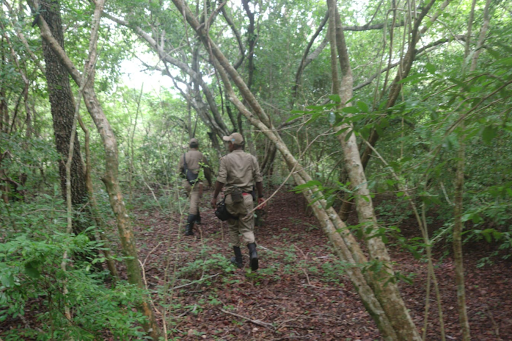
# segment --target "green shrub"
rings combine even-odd
[[[106,272],[92,272],[91,260],[87,261],[72,256],[78,254],[92,254],[91,250],[102,246],[98,243],[90,240],[85,234],[73,235],[65,233],[65,212],[62,208],[62,200],[57,200],[48,195],[40,195],[30,204],[17,202],[12,205],[0,206],[0,222],[4,228],[2,232],[0,247],[0,323],[8,319],[16,319],[30,313],[29,327],[20,327],[3,332],[0,336],[5,340],[24,340],[29,338],[40,340],[91,340],[104,339],[107,334],[121,340],[142,339],[144,335],[140,325],[145,317],[135,309],[144,295],[140,290],[122,281],[113,289],[107,287],[104,282]],[[68,256],[66,270],[61,266],[66,252]],[[64,312],[68,308],[71,313],[71,321],[66,318]],[[8,210],[11,216],[5,215]]]

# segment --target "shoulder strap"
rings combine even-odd
[[[186,161],[186,154],[185,152],[183,156],[184,162],[184,167],[186,171],[188,168]]]

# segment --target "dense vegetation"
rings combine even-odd
[[[368,302],[383,306],[393,295],[392,285],[408,277],[394,272],[385,247],[397,244],[432,265],[431,247],[443,247],[462,266],[461,243],[490,243],[490,247],[478,264],[484,267],[511,256],[512,135],[512,25],[510,5],[505,1],[392,1],[342,2],[294,1],[188,2],[185,12],[182,1],[112,1],[80,2],[51,0],[47,3],[3,1],[0,22],[0,194],[0,322],[38,320],[38,327],[1,331],[4,340],[29,339],[99,339],[109,337],[122,340],[164,336],[153,324],[151,310],[173,312],[163,294],[179,279],[197,280],[189,275],[206,264],[190,263],[182,269],[167,267],[161,285],[151,293],[146,288],[134,244],[132,227],[137,215],[157,209],[178,229],[186,205],[176,164],[189,138],[196,137],[215,170],[224,151],[220,137],[236,130],[246,136],[247,150],[258,157],[270,196],[283,183],[306,196],[321,228],[333,244],[341,266],[331,265],[341,279],[351,267],[362,273],[349,278],[358,289],[368,284],[376,298],[357,290],[385,339],[417,339],[419,332],[398,328],[389,311],[378,313]],[[123,61],[136,61],[153,80],[159,77],[172,79],[173,87],[159,89],[141,81],[135,89],[123,84]],[[401,222],[412,219],[421,231],[416,238],[406,238],[400,231]],[[218,253],[207,265],[231,273],[234,269]],[[469,339],[464,301],[459,301],[463,339]],[[65,48],[60,52],[51,41],[60,29]],[[462,267],[453,289],[464,295]],[[346,227],[349,212],[357,212],[359,221]],[[353,237],[364,247],[360,254],[349,245]],[[61,65],[65,76],[59,76],[52,65]],[[159,326],[166,326],[166,315],[157,317]],[[78,137],[73,149],[69,144],[75,131]],[[78,196],[80,180],[88,190]],[[342,237],[349,251],[334,242]],[[71,110],[56,111],[66,101]],[[365,207],[378,197],[379,207]],[[427,281],[435,281],[433,265]],[[69,86],[68,95],[54,95]],[[169,327],[165,339],[176,337]]]

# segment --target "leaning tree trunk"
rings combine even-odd
[[[127,268],[128,281],[141,289],[145,288],[142,278],[142,270],[139,263],[135,241],[128,213],[125,206],[123,196],[119,185],[118,172],[118,153],[116,136],[105,115],[97,98],[94,88],[94,67],[96,59],[96,44],[98,37],[98,28],[104,1],[97,0],[94,15],[94,24],[91,33],[91,40],[86,68],[86,78],[81,75],[61,46],[53,36],[44,18],[38,21],[42,37],[72,77],[76,84],[83,87],[83,96],[86,107],[93,120],[102,139],[105,155],[105,173],[102,179],[106,187],[112,209],[115,215]],[[149,303],[149,297],[145,297],[140,304],[139,308],[149,321],[143,324],[144,328],[153,340],[157,341],[160,337],[160,332],[154,315]]]
[[[67,70],[60,62],[58,57],[45,40],[43,40],[43,53],[45,61],[45,69],[53,122],[56,148],[61,157],[59,164],[59,171],[62,195],[66,201],[66,172],[65,163],[68,158],[74,113],[74,100]],[[81,157],[79,140],[75,133],[73,153],[70,172],[71,172],[71,197],[73,207],[87,203],[87,194],[84,170]],[[60,4],[58,0],[49,0],[41,2],[40,14],[49,25],[51,33],[62,48],[64,50],[64,39],[61,20],[60,9]],[[73,225],[73,232],[77,234],[83,231],[87,226],[82,226],[75,221]]]

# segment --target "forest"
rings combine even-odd
[[[181,0],[2,0],[0,25],[0,340],[473,340],[511,340],[512,333],[512,4],[504,0],[272,0],[201,1]],[[222,138],[236,132],[243,135],[245,151],[257,158],[263,178],[265,208],[253,212],[260,267],[252,272],[244,247],[245,266],[240,269],[232,263],[227,224],[216,218],[210,203],[215,188],[207,185],[200,201],[201,222],[194,225],[195,236],[183,235],[190,207],[178,162],[195,137],[215,179],[222,158],[229,152]]]

